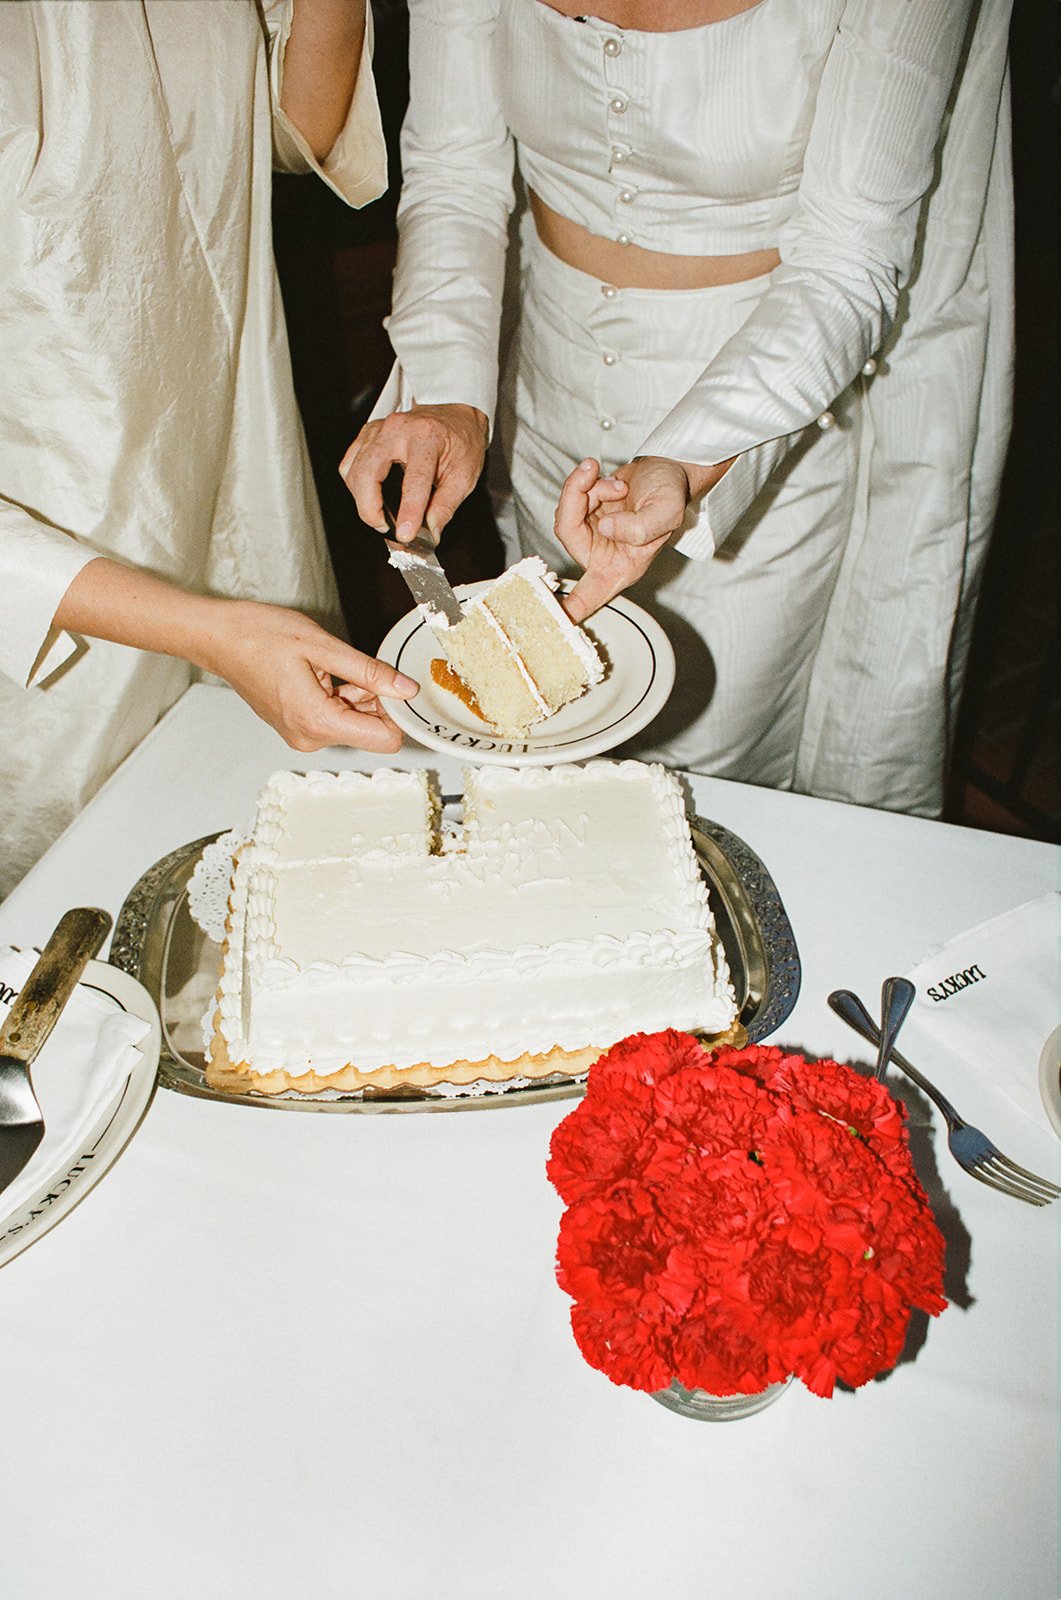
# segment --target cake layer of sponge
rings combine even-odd
[[[429,619],[444,652],[463,683],[473,693],[484,718],[496,731],[514,739],[524,737],[530,727],[574,700],[604,676],[604,666],[590,637],[566,615],[557,597],[558,579],[539,557],[528,557],[507,570],[488,590],[463,603],[463,621],[451,626],[434,614]]]

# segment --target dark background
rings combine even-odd
[[[983,586],[956,740],[946,820],[1049,840],[1058,838],[1057,499],[1057,7],[1044,0],[1016,0],[1011,33],[1016,208],[1017,346],[1014,426],[994,536]],[[317,180],[276,176],[273,235],[289,327],[295,381],[350,635],[358,647],[372,651],[410,603],[402,579],[387,566],[380,537],[361,523],[336,468],[384,383],[393,358],[381,323],[388,310],[395,249],[395,208],[400,175],[397,140],[407,96],[407,17],[403,0],[373,0],[377,38],[374,66],[389,149],[391,185],[387,196],[356,213]],[[445,561],[453,583],[500,572],[503,557],[482,484],[447,530]]]

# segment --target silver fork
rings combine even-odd
[[[1013,1162],[980,1130],[967,1123],[941,1092],[900,1054],[894,1050],[890,1059],[942,1112],[948,1126],[948,1145],[958,1164],[974,1178],[992,1188],[1033,1205],[1044,1206],[1061,1196],[1061,1188]],[[835,1013],[872,1045],[879,1045],[879,1030],[859,998],[849,990],[836,990],[828,996],[828,1003]]]
[[[916,996],[916,989],[912,982],[904,977],[888,977],[883,981],[881,997],[881,1025],[879,1033],[874,1074],[877,1080],[883,1082],[889,1062],[892,1058],[898,1033]]]

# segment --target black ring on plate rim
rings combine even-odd
[[[615,616],[621,617],[641,635],[648,649],[651,660],[651,669],[648,681],[640,697],[633,705],[626,708],[619,717],[590,734],[583,734],[546,746],[538,746],[540,750],[552,749],[561,750],[571,745],[580,743],[589,738],[597,738],[613,729],[634,714],[647,697],[656,677],[658,660],[653,643],[637,619],[612,607]],[[421,629],[429,626],[421,616],[397,650],[394,663],[396,670],[402,670],[401,663],[402,655]],[[431,727],[431,722],[409,700],[406,704],[411,714],[418,718],[426,727]],[[513,754],[531,754],[535,748],[524,743],[522,751],[513,750]],[[460,730],[453,730],[458,738],[475,738],[475,734],[467,734]]]

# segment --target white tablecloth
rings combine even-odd
[[[684,1420],[589,1369],[575,1348],[552,1266],[560,1204],[543,1175],[549,1133],[572,1103],[436,1115],[302,1115],[225,1106],[159,1090],[132,1144],[85,1202],[0,1274],[0,1334],[6,1365],[0,1427],[0,1594],[15,1600],[81,1596],[96,1600],[421,1600],[662,1600],[724,1596],[739,1600],[1056,1599],[1057,1207],[1037,1211],[997,1195],[960,1172],[927,1113],[914,1141],[950,1244],[950,1307],[887,1378],[824,1403],[797,1386],[761,1415],[726,1427]],[[768,865],[788,909],[803,958],[803,992],[779,1039],[809,1052],[865,1060],[865,1051],[824,1004],[831,987],[854,987],[873,1007],[883,975],[908,969],[930,946],[1055,885],[1057,859],[1052,847],[697,778],[696,808],[741,835]],[[249,818],[257,787],[276,766],[379,765],[347,751],[297,758],[227,690],[197,687],[172,711],[0,910],[0,942],[40,942],[65,908],[80,901],[117,909],[141,872],[180,843]],[[961,1108],[1027,1166],[1057,1178],[1059,1143],[991,1086],[989,1062]],[[398,761],[435,767],[454,786],[459,764],[408,745]]]

